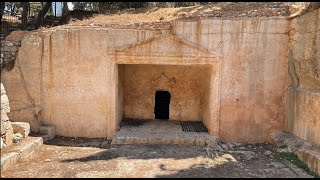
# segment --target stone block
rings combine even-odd
[[[9,100],[7,96],[8,95],[1,95],[1,113],[6,113],[10,112]]]
[[[55,136],[55,126],[47,125],[46,126],[42,126],[39,128],[39,132],[45,134],[49,136],[49,139],[53,139]]]
[[[10,51],[10,47],[6,46],[4,46],[3,51]]]
[[[13,129],[11,124],[10,124],[4,136],[4,140],[6,145],[9,146],[12,144],[13,140]]]
[[[18,47],[14,46],[13,45],[10,49],[11,53],[12,52],[18,51]]]
[[[5,89],[2,83],[1,83],[0,87],[1,85],[1,95],[5,95],[6,93]]]
[[[20,41],[16,41],[15,40],[14,45],[19,46],[21,45],[21,42]]]
[[[1,136],[0,138],[0,149],[6,147],[6,146]]]
[[[17,152],[10,152],[10,153],[2,155],[1,158],[1,171],[3,171],[9,167],[17,161],[18,161],[19,157],[19,153]]]
[[[9,42],[5,45],[11,47],[11,46],[15,45],[11,42]]]
[[[9,120],[9,116],[8,118],[7,113],[1,112],[1,123],[4,122],[8,121]]]
[[[20,133],[23,137],[27,137],[29,135],[30,131],[30,124],[26,122],[13,122],[11,123],[13,128],[13,133]]]
[[[1,125],[1,133],[0,131],[1,136],[7,132],[7,129],[11,128],[10,127],[10,123],[11,125],[10,121],[3,121],[0,123]]]
[[[19,143],[22,139],[23,137],[24,136],[19,133],[15,133],[13,136],[13,143]]]

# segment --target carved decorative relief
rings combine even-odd
[[[117,49],[109,53],[114,55],[114,61],[119,64],[181,64],[190,65],[211,64],[218,61],[218,56],[214,55],[214,51],[210,51],[207,49],[197,44],[184,40],[177,36],[170,34],[161,34],[155,36],[152,38],[137,42]]]
[[[176,83],[175,78],[169,78],[164,72],[162,73],[158,76],[154,78],[153,77],[152,83],[163,84],[170,84],[174,85]]]

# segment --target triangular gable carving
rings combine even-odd
[[[152,83],[159,83],[164,84],[162,83],[169,84],[175,84],[175,78],[169,78],[169,77],[164,74],[166,73],[160,73],[162,74],[152,80]]]
[[[134,43],[130,45],[117,49],[116,50],[116,54],[131,55],[142,55],[171,56],[186,57],[190,56],[195,57],[213,57],[212,53],[208,49],[201,47],[198,45],[184,40],[176,36],[169,34],[161,34],[149,39]]]

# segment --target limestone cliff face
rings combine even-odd
[[[317,9],[291,20],[290,25],[290,38],[289,63],[290,64],[289,73],[292,79],[292,83],[289,90],[288,96],[287,125],[288,131],[303,139],[320,146],[320,90],[320,9]]]

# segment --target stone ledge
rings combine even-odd
[[[196,145],[203,146],[207,145],[212,146],[216,145],[218,141],[217,138],[213,137],[209,139],[205,138],[182,138],[176,137],[168,138],[170,137],[163,138],[165,137],[159,138],[149,137],[129,136],[117,136],[112,140],[111,144],[172,144],[191,145]]]
[[[301,161],[305,163],[309,168],[311,170],[317,174],[319,177],[320,175],[320,148],[311,144],[311,143],[305,141],[290,133],[284,132],[277,132],[274,137],[273,140],[276,145],[277,143],[277,146],[281,146],[286,145],[289,151],[295,153]]]
[[[17,161],[21,159],[26,158],[32,153],[40,146],[43,144],[43,140],[42,137],[26,137],[21,143],[14,145],[13,145],[4,149],[1,149],[1,171],[3,171],[5,170],[13,164],[17,162]]]
[[[308,148],[302,148],[296,153],[300,160],[307,164],[308,167],[319,176],[320,176],[320,149],[312,148],[314,149]]]

